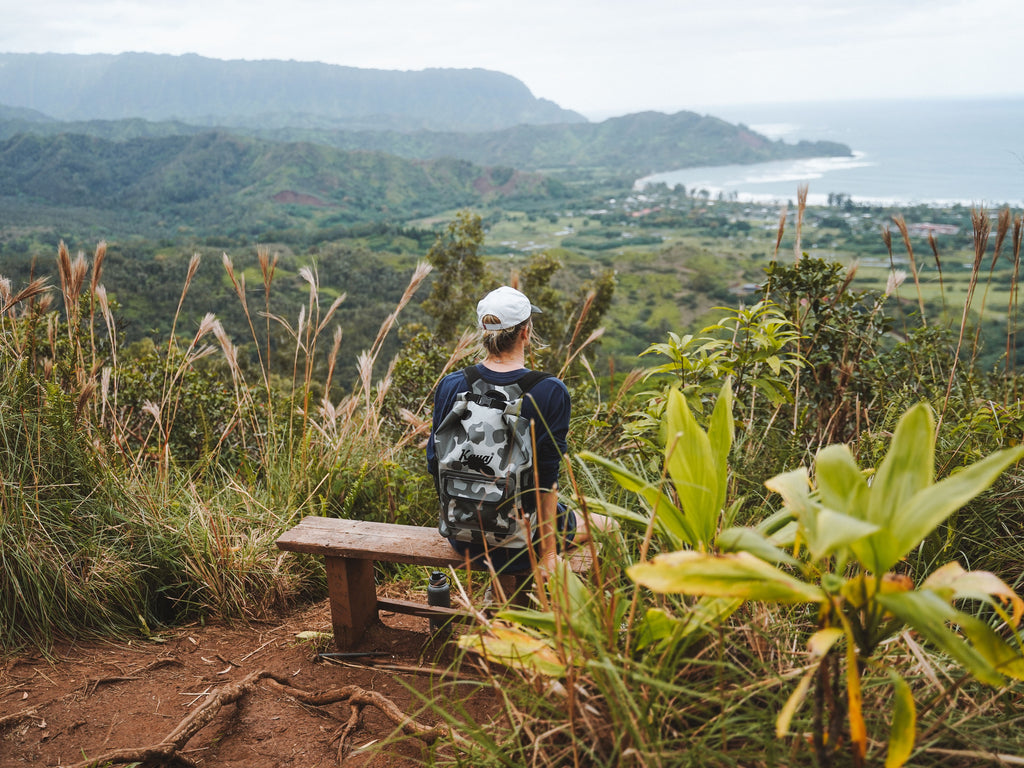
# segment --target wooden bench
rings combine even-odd
[[[456,553],[435,528],[309,516],[277,539],[276,544],[282,550],[324,556],[335,643],[341,651],[348,650],[357,644],[370,624],[378,620],[378,611],[386,610],[423,616],[447,616],[452,619],[468,618],[468,614],[454,609],[446,609],[415,602],[377,597],[374,576],[374,562],[379,561],[429,566],[435,568],[465,568],[468,560]],[[585,552],[578,552],[572,559],[573,570],[586,570],[589,564]],[[503,577],[503,584],[518,581],[513,588],[519,588],[529,575]],[[485,564],[469,562],[471,570],[486,570]]]

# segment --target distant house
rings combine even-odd
[[[959,231],[959,227],[955,225],[926,223],[907,224],[908,231],[910,235],[926,237],[930,235],[956,235]]]

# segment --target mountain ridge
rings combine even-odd
[[[658,112],[643,112],[590,123],[516,126],[499,130],[465,133],[450,131],[341,130],[312,127],[220,127],[221,130],[263,140],[286,143],[305,142],[326,145],[339,150],[383,152],[410,160],[430,161],[450,157],[485,166],[506,166],[528,171],[553,172],[582,172],[593,169],[635,176],[692,166],[749,163],[796,158],[853,155],[849,147],[835,142],[800,142],[792,144],[770,139],[743,126],[734,125],[712,116],[682,111],[669,116]],[[0,140],[25,132],[43,135],[78,133],[117,141],[178,135],[196,135],[211,129],[180,122],[150,122],[140,118],[70,122],[4,118],[4,108],[0,105]]]
[[[36,54],[0,53],[0,104],[36,110],[59,120],[142,118],[150,120],[178,120],[208,126],[238,127],[239,121],[267,120],[277,128],[292,115],[306,113],[320,116],[334,127],[370,127],[400,129],[489,130],[524,123],[585,122],[585,117],[545,99],[535,98],[524,83],[508,74],[484,69],[430,69],[402,71],[358,68],[317,62],[261,60],[219,60],[193,54],[175,55],[132,52],[116,54]]]

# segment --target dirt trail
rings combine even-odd
[[[262,670],[272,673],[293,687],[310,692],[354,686],[388,697],[400,710],[428,727],[440,721],[408,687],[435,701],[459,698],[470,713],[485,720],[495,705],[489,690],[468,683],[479,678],[469,667],[458,671],[462,683],[394,667],[448,668],[454,653],[430,640],[426,619],[384,614],[383,624],[370,630],[357,650],[388,652],[383,656],[347,663],[318,661],[314,645],[296,640],[297,632],[330,630],[330,616],[324,603],[278,619],[249,626],[195,625],[161,633],[162,642],[91,643],[56,646],[50,659],[34,653],[0,661],[0,768],[70,766],[120,748],[140,749],[159,743],[213,694]],[[338,766],[340,737],[353,710],[344,701],[320,707],[304,703],[270,680],[260,680],[238,702],[225,705],[181,750],[182,765],[249,768]],[[416,737],[395,736],[396,726],[378,707],[363,706],[358,726],[346,736],[346,766],[420,766],[428,747]]]

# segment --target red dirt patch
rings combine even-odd
[[[67,766],[121,748],[143,748],[159,743],[212,693],[263,669],[288,678],[290,686],[311,692],[353,685],[384,695],[416,721],[429,726],[440,720],[409,688],[431,699],[462,699],[469,714],[484,721],[495,707],[495,698],[487,688],[444,681],[442,676],[395,667],[436,670],[453,666],[453,649],[430,639],[426,619],[384,614],[382,623],[369,631],[357,651],[387,651],[387,656],[357,659],[350,663],[318,660],[314,645],[296,640],[296,633],[308,630],[330,631],[330,616],[325,604],[277,620],[245,626],[195,625],[161,633],[166,642],[81,643],[56,646],[50,660],[36,653],[9,657],[0,665],[0,768],[19,766]],[[337,738],[352,712],[346,702],[317,707],[301,703],[281,689],[263,680],[236,704],[228,704],[186,744],[180,755],[200,766],[263,768],[282,766],[336,766],[339,762]],[[373,766],[421,766],[429,747],[414,737],[397,736],[394,724],[374,707],[364,707],[359,727],[347,739],[352,748],[344,765]],[[464,682],[479,680],[473,668],[455,670]]]
[[[286,190],[275,194],[272,198],[273,201],[278,203],[304,205],[314,207],[328,207],[328,203],[314,196],[295,192],[290,190]]]

